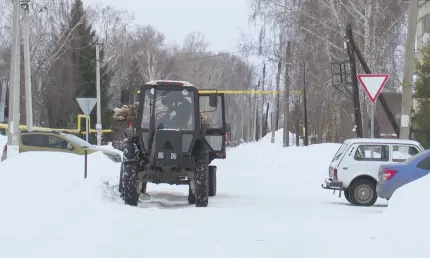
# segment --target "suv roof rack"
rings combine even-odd
[[[59,134],[64,133],[63,131],[59,130],[36,130],[28,131],[28,129],[24,129],[26,130],[23,130],[19,133],[52,133]]]

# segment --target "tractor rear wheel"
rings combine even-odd
[[[195,157],[196,164],[194,180],[195,180],[195,207],[208,207],[209,191],[209,150],[205,142],[201,141],[199,147],[198,152]]]
[[[215,166],[209,166],[209,196],[211,197],[216,196],[217,188],[217,176],[216,178],[217,167]]]

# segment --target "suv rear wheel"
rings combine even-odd
[[[354,181],[349,188],[349,195],[351,202],[353,205],[362,206],[370,206],[374,205],[377,199],[376,187],[376,183],[368,179],[359,179],[355,181]]]
[[[349,193],[349,189],[345,189],[344,192],[344,196],[347,201],[352,204],[351,201]]]

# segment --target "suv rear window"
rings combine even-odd
[[[349,142],[347,141],[345,141],[340,147],[334,156],[333,160],[331,161],[339,160],[343,153],[345,152],[349,145]]]
[[[393,145],[392,160],[395,162],[402,162],[406,160],[420,152],[415,146],[401,145]]]

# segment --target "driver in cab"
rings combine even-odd
[[[168,119],[169,124],[172,124],[173,128],[171,129],[187,129],[188,122],[192,114],[192,105],[186,98],[181,95],[180,96],[176,95],[167,95],[161,99],[161,104],[168,108],[167,109],[165,117],[161,120]],[[160,126],[163,122],[158,125]],[[163,124],[163,129],[165,126]]]

